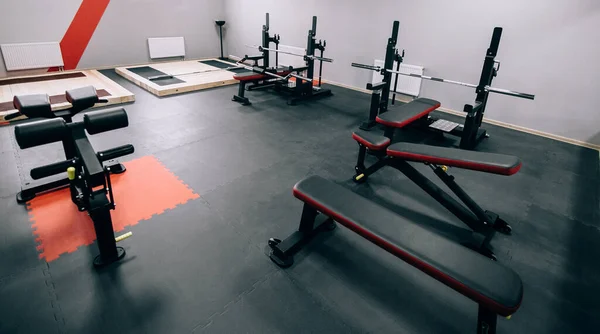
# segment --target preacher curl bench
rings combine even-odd
[[[517,157],[508,155],[468,151],[459,149],[401,142],[391,144],[395,130],[404,126],[408,115],[420,116],[439,106],[439,102],[433,100],[420,98],[378,116],[375,121],[385,127],[384,136],[362,130],[355,131],[351,137],[359,143],[359,150],[354,179],[355,182],[364,182],[371,175],[385,166],[390,166],[400,171],[463,222],[472,230],[475,242],[466,245],[492,259],[496,259],[491,248],[490,241],[496,232],[511,234],[512,227],[495,213],[483,209],[455,182],[454,177],[448,174],[448,166],[508,176],[517,173],[521,167],[521,160]],[[466,205],[463,205],[410,165],[408,161],[423,163],[431,167],[436,176]],[[364,166],[367,152],[378,158],[377,162],[368,167]]]
[[[335,221],[376,245],[475,302],[479,305],[477,328],[477,334],[496,334],[497,315],[508,317],[517,311],[520,306],[523,295],[522,279],[512,270],[504,266],[411,222],[339,185],[318,176],[311,176],[295,184],[293,191],[294,196],[304,202],[299,229],[284,240],[270,238],[271,260],[281,267],[290,267],[293,263],[293,256],[297,252],[318,233],[335,228]],[[314,223],[319,212],[328,217],[319,224]]]
[[[62,111],[52,111],[48,95],[42,94],[22,96],[14,96],[14,106],[19,112],[6,118],[12,118],[22,115],[32,118],[48,118],[48,119],[15,126],[15,138],[20,148],[24,149],[60,141],[63,145],[66,160],[31,169],[31,177],[35,180],[62,173],[66,171],[68,178],[24,189],[17,196],[17,201],[21,203],[31,200],[39,193],[69,186],[72,200],[80,211],[87,211],[93,222],[100,254],[94,260],[94,266],[107,265],[124,257],[126,251],[121,247],[117,247],[113,229],[110,211],[115,209],[115,205],[110,177],[110,173],[122,173],[126,168],[120,164],[104,167],[102,163],[134,152],[134,147],[129,144],[96,153],[86,135],[85,131],[92,135],[128,126],[128,118],[124,108],[118,108],[86,113],[81,122],[72,122],[73,116],[79,112],[89,108],[100,102],[107,102],[99,99],[93,86],[70,90],[66,92],[67,101],[72,104],[72,108]]]

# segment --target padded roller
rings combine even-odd
[[[93,86],[86,86],[84,87],[68,90],[65,93],[67,101],[72,104],[74,109],[80,110],[84,110],[93,107],[99,100],[96,90]]]
[[[37,146],[55,142],[62,141],[68,130],[67,126],[64,120],[56,117],[55,119],[43,120],[21,125],[17,125],[15,128],[15,137],[18,144],[21,149],[24,149]]]
[[[128,126],[128,117],[126,111],[122,108],[118,108],[116,109],[106,110],[90,112],[84,115],[84,121],[85,127],[87,131],[91,135],[126,127]]]
[[[41,117],[46,118],[53,118],[53,113],[51,109],[51,105],[48,94],[33,94],[31,95],[14,96],[13,100],[13,104],[15,108],[22,114],[30,118],[37,118]]]

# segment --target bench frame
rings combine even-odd
[[[299,228],[284,240],[272,238],[267,242],[271,250],[269,257],[274,263],[283,268],[287,268],[293,265],[294,261],[294,255],[301,250],[303,246],[310,242],[315,236],[324,231],[331,231],[335,229],[337,217],[326,208],[319,210],[316,206],[321,206],[320,203],[309,203],[313,201],[309,199],[305,199],[295,196],[304,202]],[[496,330],[498,314],[483,304],[479,302],[477,325],[477,334],[495,334]],[[346,223],[342,223],[342,225],[385,250],[393,254],[389,249],[374,241],[369,237],[370,231],[366,228],[356,225],[356,229],[346,225]],[[316,218],[320,212],[328,217],[316,224]],[[406,262],[414,266],[412,263],[402,258]],[[346,216],[345,220],[352,219]]]
[[[447,173],[448,167],[429,163],[425,163],[444,184],[465,204],[463,205],[404,160],[400,158],[388,156],[385,148],[376,151],[368,149],[365,145],[359,142],[359,152],[355,169],[356,174],[353,176],[353,180],[358,183],[365,182],[369,176],[386,166],[394,168],[401,172],[444,207],[458,218],[473,231],[473,241],[464,245],[496,261],[490,242],[497,231],[507,235],[511,234],[512,227],[495,213],[481,208],[456,182],[454,176]],[[369,167],[364,166],[367,152],[379,159]]]
[[[29,142],[27,137],[43,137],[49,127],[62,123],[64,130],[61,138],[52,138],[62,142],[66,160],[34,168],[30,173],[34,180],[62,173],[73,167],[75,171],[66,178],[23,189],[17,195],[17,203],[24,203],[34,198],[37,194],[69,187],[72,202],[77,206],[79,211],[87,211],[94,225],[99,253],[93,262],[96,267],[101,267],[122,259],[126,255],[123,247],[117,247],[113,227],[110,211],[116,208],[111,183],[110,174],[119,174],[126,171],[125,166],[119,163],[104,167],[102,163],[134,152],[134,147],[129,144],[98,152],[94,150],[86,134],[86,130],[91,134],[108,131],[128,126],[127,114],[123,108],[117,108],[92,112],[84,115],[84,120],[79,122],[71,121],[74,115],[102,101],[97,97],[95,90],[92,86],[66,91],[67,98],[73,107],[67,110],[52,112],[47,95],[45,103],[39,103],[35,106],[24,107],[15,102],[19,112],[27,116],[40,116],[27,114],[29,109],[46,109],[44,117],[49,119],[15,126],[15,135],[17,142],[22,149],[42,145],[56,140]],[[86,127],[92,122],[91,117],[99,117],[104,124],[99,128],[92,129]],[[15,97],[16,102],[21,97]],[[72,94],[77,98],[71,98]]]

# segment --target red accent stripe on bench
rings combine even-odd
[[[383,144],[379,145],[374,145],[355,133],[353,133],[352,136],[353,139],[371,150],[377,151],[378,150],[384,149],[386,147],[390,144],[390,139],[388,138]]]
[[[430,113],[441,106],[441,103],[439,103],[435,105],[412,117],[401,122],[391,122],[381,119],[378,115],[376,118],[376,122],[384,125],[387,126],[396,128],[400,128],[404,127]],[[400,106],[399,109],[401,108]]]
[[[389,156],[400,158],[410,161],[421,162],[426,162],[435,164],[452,166],[467,169],[491,173],[508,176],[517,173],[520,169],[523,163],[519,162],[516,166],[509,168],[465,161],[442,158],[399,151],[395,151],[388,149],[386,154]]]
[[[516,312],[520,306],[521,302],[513,307],[506,307],[473,290],[459,281],[401,249],[395,245],[380,237],[374,234],[368,230],[350,221],[342,215],[330,210],[298,190],[294,187],[293,192],[294,196],[304,202],[312,206],[317,210],[330,217],[339,223],[393,255],[408,263],[451,288],[476,302],[484,305],[492,311],[502,316],[508,316]]]

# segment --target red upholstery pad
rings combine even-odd
[[[419,144],[407,143],[401,142],[389,146],[387,150],[387,155],[410,161],[423,162],[451,166],[503,175],[512,175],[519,171],[521,167],[521,162],[519,158],[515,156],[500,154],[470,151],[452,148],[441,147]]]
[[[254,81],[270,79],[274,79],[275,77],[267,75],[268,74],[263,74],[252,72],[243,72],[241,73],[236,74],[232,77],[236,80],[243,81]],[[282,71],[275,73],[280,76],[285,76],[292,72],[290,71]]]
[[[385,148],[391,143],[390,139],[384,136],[371,132],[360,130],[357,131],[353,132],[352,138],[358,142],[371,150],[377,151]]]
[[[418,119],[422,118],[441,106],[440,102],[431,99],[423,98],[418,98],[408,103],[394,107],[393,107],[386,112],[379,115],[376,119],[377,122],[386,126],[397,128],[401,128],[408,125]]]
[[[522,302],[523,288],[521,279],[513,270],[442,236],[432,232],[390,211],[339,185],[318,176],[311,176],[296,184],[293,191],[294,196],[376,245],[472,300],[503,316],[507,316],[516,312]]]

